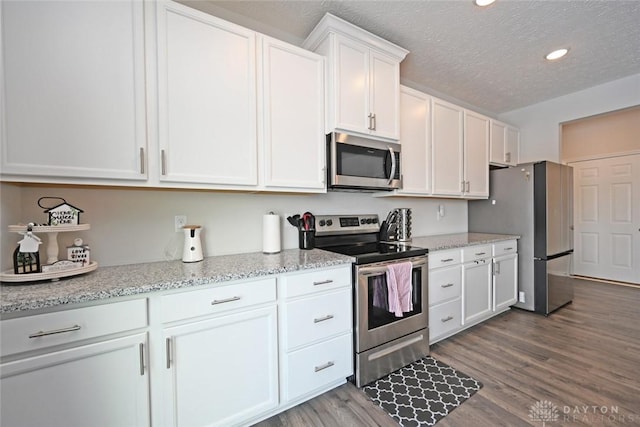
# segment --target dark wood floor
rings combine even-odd
[[[640,425],[640,288],[629,287],[575,279],[575,295],[573,303],[547,317],[515,309],[431,346],[431,356],[475,378],[485,384],[482,389],[438,423],[439,427],[475,426],[542,426],[542,422],[530,419],[530,408],[539,401],[549,401],[558,408],[559,418],[557,422],[548,422],[546,426]],[[351,384],[347,384],[260,423],[259,427],[292,426],[397,426],[396,422]]]

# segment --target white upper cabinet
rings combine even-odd
[[[2,49],[1,94],[3,98],[2,167],[3,178],[11,174],[28,177],[88,178],[142,180],[147,178],[146,152],[147,146],[145,98],[144,3],[136,0],[79,2],[59,1],[4,1],[0,3]]]
[[[489,191],[489,118],[436,98],[432,98],[432,139],[433,177],[433,194],[440,196],[471,198],[487,198]]]
[[[305,41],[304,47],[317,52],[327,57],[327,82],[328,90],[326,132],[337,130],[351,132],[392,140],[399,140],[399,65],[406,55],[408,51],[380,38],[330,14],[326,14]]]
[[[463,195],[467,198],[488,198],[489,192],[489,130],[490,118],[465,109],[464,120],[464,176],[465,183]]]
[[[463,168],[463,128],[464,112],[461,107],[432,97],[432,159],[433,165],[432,172],[433,194],[443,196],[461,196],[463,192],[464,181]]]
[[[158,92],[160,167],[160,180],[165,181],[228,185],[257,186],[256,63],[256,37],[255,32],[173,2],[160,2],[158,6]]]
[[[503,166],[514,166],[518,164],[519,160],[519,130],[503,123],[492,119],[491,122],[490,145],[490,163],[494,165]]]
[[[400,99],[400,130],[401,158],[403,185],[402,189],[397,191],[398,194],[407,194],[423,195],[431,193],[431,170],[430,123],[430,96],[406,87],[401,86]]]
[[[262,151],[262,186],[274,190],[291,188],[314,192],[326,192],[325,181],[324,93],[324,58],[314,53],[268,37],[261,37],[262,55],[262,68],[260,86],[262,90],[259,97],[262,113],[257,116],[262,119],[261,133]]]

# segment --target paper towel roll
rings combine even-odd
[[[279,253],[281,250],[280,216],[271,212],[263,216],[263,253],[268,254],[272,254]]]

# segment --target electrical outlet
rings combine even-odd
[[[187,224],[187,216],[185,215],[176,215],[174,219],[175,229],[176,233],[177,232],[181,231],[183,227]]]
[[[525,293],[524,291],[520,291],[519,294],[519,302],[521,303],[525,303]]]

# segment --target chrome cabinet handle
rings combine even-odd
[[[509,163],[511,160],[511,154],[510,152],[506,152],[505,155],[505,162]]]
[[[461,192],[465,192],[465,181],[461,181]]]
[[[323,365],[317,366],[314,368],[315,372],[318,372],[328,368],[334,366],[335,363],[331,361],[329,361]]]
[[[76,325],[75,325],[71,327],[54,330],[46,331],[40,331],[36,333],[34,333],[28,336],[29,339],[35,338],[52,335],[66,333],[80,330],[82,326]]]
[[[494,274],[500,274],[500,262],[494,262]]]
[[[166,369],[170,369],[171,367],[171,338],[166,338],[165,353],[166,351]]]
[[[449,284],[444,284],[440,286],[443,288],[448,288],[454,286],[454,284],[452,283],[447,283]]]
[[[144,376],[145,372],[144,355],[144,344],[142,343],[139,344],[140,364],[140,375],[143,376]]]
[[[319,281],[315,282],[313,282],[313,286],[315,286],[327,284],[333,283],[333,280],[328,279],[328,280]]]
[[[445,318],[441,318],[441,322],[443,322],[444,323],[454,319],[454,317],[453,316],[449,316]]]
[[[162,151],[161,149],[161,173],[162,175],[166,175],[167,174],[166,161],[166,156],[164,148]]]
[[[239,296],[234,296],[232,297],[220,300],[213,300],[210,305],[214,305],[226,303],[240,300],[242,298]]]
[[[376,115],[374,112],[371,116],[372,123],[372,127],[371,130],[376,130],[377,125],[376,122]]]
[[[369,120],[368,130],[373,130],[372,123],[372,113],[368,113],[370,114],[367,116]]]
[[[140,173],[143,174],[145,173],[145,155],[144,148],[142,147],[140,147]]]
[[[394,178],[396,171],[397,165],[394,151],[392,147],[388,147],[391,157],[391,162],[392,164],[389,178],[387,184],[391,184]]]
[[[441,262],[451,262],[455,260],[452,258],[449,258],[441,260]]]
[[[334,318],[334,316],[332,315],[328,315],[318,318],[314,318],[314,323],[318,323],[329,320]]]
[[[470,181],[466,181],[466,190],[465,190],[467,193],[470,192]]]
[[[509,248],[504,248],[504,251],[508,251],[513,250],[513,247],[507,247]]]

